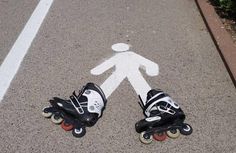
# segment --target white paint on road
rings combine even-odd
[[[118,52],[122,52],[130,50],[129,49],[129,45],[124,43],[116,43],[118,44],[113,44],[111,48],[112,48],[113,51]]]
[[[42,23],[49,10],[49,9],[53,2],[53,0],[41,0],[35,9],[19,36],[1,65],[0,70],[0,102],[2,99],[6,92],[9,87],[11,82],[18,70],[23,59],[26,54]]]
[[[121,43],[116,44],[112,45],[112,49],[116,52],[118,52],[114,56],[97,66],[91,70],[91,74],[95,75],[99,75],[103,73],[114,66],[115,66],[115,70],[109,78],[105,80],[105,81],[101,86],[101,87],[104,92],[106,96],[106,98],[108,98],[124,79],[127,78],[131,84],[135,91],[140,96],[143,101],[146,101],[146,98],[147,92],[151,90],[151,88],[143,77],[140,71],[139,72],[139,68],[143,68],[149,76],[155,76],[159,74],[159,68],[158,64],[155,63],[131,51],[127,51],[129,50],[129,45]]]

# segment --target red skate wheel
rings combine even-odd
[[[73,129],[73,125],[65,122],[64,120],[61,125],[61,126],[65,131],[69,131]]]
[[[157,141],[164,141],[167,137],[167,136],[164,132],[162,133],[157,133],[153,134],[153,138]]]

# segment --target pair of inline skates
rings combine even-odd
[[[50,101],[51,106],[44,108],[42,112],[42,115],[47,118],[51,118],[52,122],[56,124],[61,124],[61,126],[64,130],[68,131],[72,130],[72,134],[76,137],[83,137],[86,133],[86,127],[90,127],[96,124],[99,118],[101,117],[106,105],[107,101],[105,96],[103,92],[97,84],[91,83],[87,83],[77,94],[75,90],[68,100],[65,100],[55,97]],[[192,127],[188,124],[184,123],[185,115],[177,103],[172,100],[169,95],[160,90],[156,89],[151,89],[147,94],[147,98],[146,102],[143,102],[140,97],[140,104],[146,117],[145,119],[141,120],[135,124],[136,131],[140,133],[140,141],[146,144],[152,143],[153,139],[159,141],[163,141],[168,136],[172,138],[177,138],[180,134],[187,135],[192,134]]]

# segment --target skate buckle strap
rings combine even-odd
[[[79,114],[84,114],[84,111],[76,96],[74,92],[73,91],[73,95],[71,97],[70,95],[70,100],[72,104],[75,108]]]
[[[149,117],[145,119],[147,122],[160,121],[161,119],[161,117],[159,116],[155,116],[153,117]]]
[[[162,106],[158,106],[158,110],[162,112],[168,113],[172,115],[174,115],[176,112],[169,107],[166,108]]]
[[[148,100],[144,107],[144,110],[147,111],[147,109],[151,109],[149,108],[151,107],[157,103],[160,102],[159,100],[167,96],[162,92],[160,93],[159,93],[154,96],[150,99]]]

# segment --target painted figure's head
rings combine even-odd
[[[113,44],[111,47],[114,52],[124,52],[129,51],[130,46],[128,44],[122,43],[115,43],[117,44]]]

